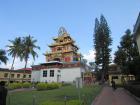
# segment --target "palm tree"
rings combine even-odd
[[[23,37],[22,51],[22,55],[21,55],[23,60],[25,60],[25,67],[24,67],[26,70],[28,60],[30,55],[32,56],[35,61],[36,56],[37,58],[38,56],[38,55],[35,51],[35,49],[41,49],[39,48],[41,47],[37,46],[36,45],[37,40],[33,39],[35,38],[33,37],[29,35],[30,36]],[[25,69],[24,72],[25,74]]]
[[[4,63],[6,64],[8,59],[6,56],[6,51],[1,49],[0,50],[0,65],[2,61]]]
[[[11,67],[11,69],[12,71],[15,60],[16,57],[21,57],[21,46],[22,42],[21,37],[17,37],[13,40],[9,40],[10,43],[11,44],[6,46],[10,49],[8,49],[9,55],[11,55],[13,57],[13,61]]]
[[[23,38],[22,52],[22,56],[21,54],[23,60],[24,58],[25,61],[25,69],[27,66],[27,64],[29,56],[30,54],[32,56],[35,61],[35,57],[38,57],[38,55],[35,51],[35,49],[40,49],[40,47],[35,45],[35,43],[38,41],[33,39],[35,37],[33,37],[29,35],[29,36]]]

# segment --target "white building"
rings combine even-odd
[[[51,51],[45,53],[46,61],[48,63],[39,64],[41,65],[36,65],[32,66],[32,74],[31,81],[34,82],[68,82],[72,82],[76,80],[76,78],[80,77],[83,78],[83,74],[87,68],[81,62],[80,64],[81,59],[81,55],[82,54],[78,53],[79,48],[75,43],[75,41],[71,38],[70,33],[69,35],[64,27],[60,27],[57,37],[53,38],[53,42],[54,41],[49,47]]]
[[[38,65],[34,65],[32,68],[32,74],[31,81],[34,82],[71,82],[75,81],[77,77],[79,77],[83,78],[83,73],[86,71],[84,66],[79,62],[71,63],[64,63],[56,61],[53,61],[45,63]]]
[[[136,40],[139,51],[139,55],[140,53],[140,13],[139,13],[136,23],[134,27],[134,32],[135,40]]]

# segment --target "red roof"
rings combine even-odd
[[[27,70],[31,71],[33,69],[31,68],[22,68],[17,70]]]

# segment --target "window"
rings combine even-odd
[[[58,48],[57,51],[61,51],[62,49],[63,48]]]
[[[54,70],[50,70],[50,77],[54,77]]]
[[[60,43],[64,42],[62,41],[64,40],[60,40]]]
[[[6,73],[5,72],[4,77],[8,77],[8,73]]]
[[[23,78],[26,78],[26,75],[23,75]]]
[[[31,78],[31,75],[29,75],[29,78]]]
[[[11,74],[11,78],[14,78],[14,74]]]
[[[17,78],[20,78],[20,74],[17,74]]]
[[[118,76],[112,76],[112,79],[118,79]]]
[[[43,77],[47,77],[47,71],[43,71]]]
[[[70,57],[66,57],[64,58],[65,62],[70,62],[71,58]]]

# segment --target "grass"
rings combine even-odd
[[[78,89],[73,86],[65,86],[59,89],[44,91],[31,91],[19,92],[15,92],[8,95],[7,100],[7,105],[33,105],[33,96],[35,100],[35,105],[54,105],[54,104],[45,104],[48,102],[53,102],[57,103],[56,102],[61,103],[60,105],[64,105],[63,104],[61,104],[65,102],[64,99],[64,97],[67,96],[67,100],[68,102],[70,101],[74,101],[72,100],[77,101],[79,99],[78,96]],[[95,85],[96,86],[89,87],[85,87],[81,89],[80,90],[81,96],[81,100],[85,100],[88,104],[91,104],[92,101],[99,93],[101,89],[101,86]],[[55,105],[59,105],[60,104],[56,104]]]

